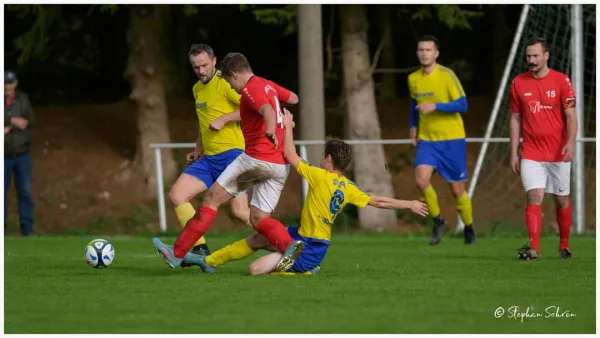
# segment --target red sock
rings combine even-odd
[[[207,232],[216,217],[217,211],[205,206],[201,206],[196,212],[193,218],[188,221],[185,227],[176,240],[174,247],[174,253],[177,258],[183,258],[188,251],[192,248],[193,244]]]
[[[530,239],[530,244],[533,249],[540,253],[540,234],[542,226],[542,220],[541,205],[527,205],[526,212],[526,222],[529,235]]]
[[[566,208],[562,209],[558,207],[556,209],[556,218],[558,223],[559,229],[560,239],[559,250],[565,249],[569,248],[569,239],[572,221],[572,208],[571,204]]]
[[[270,244],[274,246],[279,252],[283,253],[292,242],[294,241],[291,237],[282,223],[272,218],[267,218],[258,223],[256,227],[257,232],[258,232],[264,236],[269,240]]]

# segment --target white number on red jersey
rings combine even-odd
[[[547,97],[552,98],[554,98],[556,95],[556,91],[554,90],[549,90],[546,92],[547,96]]]
[[[275,92],[274,98],[276,107],[275,108],[276,117],[277,117],[276,123],[279,124],[280,128],[284,129],[283,118],[283,114],[276,90],[271,87],[268,85],[266,86],[265,87],[265,91],[267,95],[270,95],[269,91],[271,91]]]

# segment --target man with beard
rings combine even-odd
[[[530,243],[518,249],[518,258],[525,260],[540,259],[540,234],[542,227],[542,213],[541,206],[545,193],[551,193],[554,197],[556,208],[556,219],[559,226],[559,257],[570,258],[569,239],[572,217],[572,209],[569,199],[571,162],[573,158],[578,125],[575,108],[575,96],[568,76],[548,67],[549,45],[545,38],[535,37],[528,42],[526,55],[529,71],[519,75],[513,80],[510,101],[512,113],[510,123],[511,167],[514,173],[521,176],[522,183],[526,192],[526,222]],[[518,153],[521,128],[523,133],[523,139],[520,157]]]
[[[188,163],[192,162],[177,179],[169,193],[169,197],[174,206],[179,223],[182,229],[195,214],[195,209],[190,202],[196,196],[208,190],[228,165],[236,159],[245,149],[245,142],[239,122],[240,118],[239,106],[241,96],[233,89],[216,68],[217,60],[211,47],[204,44],[193,44],[188,53],[191,66],[199,81],[192,87],[199,124],[199,134],[194,151],[187,154],[186,159]],[[248,194],[240,194],[237,198],[233,199],[231,203],[234,215],[244,223],[249,224]],[[205,240],[202,236],[194,245],[192,252],[205,255],[211,254]]]

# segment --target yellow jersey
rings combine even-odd
[[[219,131],[210,130],[209,123],[221,116],[235,111],[239,109],[240,100],[240,96],[222,76],[220,71],[218,71],[206,85],[199,80],[193,87],[193,93],[195,100],[195,105],[199,123],[200,132],[202,136],[202,146],[206,155],[215,155],[231,149],[245,149],[245,143],[239,122],[237,123],[228,123]]]
[[[370,196],[355,185],[356,184],[344,176],[329,172],[324,169],[312,166],[305,161],[301,161],[298,166],[297,172],[308,181],[309,188],[301,214],[301,223],[298,232],[301,236],[329,243],[331,239],[331,228],[337,215],[339,215],[345,206],[349,203],[361,208],[366,206],[370,200]]]
[[[412,73],[408,77],[408,85],[411,97],[417,104],[426,103],[447,103],[467,96],[458,78],[452,70],[437,63],[432,73],[426,74],[420,69]],[[424,114],[419,114],[418,133],[418,139],[428,141],[443,141],[457,139],[461,139],[466,137],[462,117],[460,113],[436,112]]]

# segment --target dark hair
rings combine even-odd
[[[550,51],[550,46],[548,42],[545,38],[537,36],[533,36],[535,37],[531,37],[528,41],[527,46],[532,46],[538,44],[540,44],[544,53]]]
[[[252,71],[249,63],[247,59],[243,54],[239,53],[229,53],[222,59],[222,65],[221,70],[224,77],[230,77],[232,72],[240,73],[241,72],[250,72]]]
[[[209,45],[203,44],[192,44],[190,48],[188,54],[188,56],[196,56],[202,53],[206,53],[211,59],[215,57],[213,49]]]
[[[343,141],[339,139],[335,138],[328,138],[325,144],[324,153],[325,158],[330,154],[333,164],[334,168],[343,172],[348,168],[352,159],[353,155],[351,146]]]
[[[417,45],[421,42],[433,42],[437,50],[438,49],[439,49],[440,44],[438,39],[435,36],[431,35],[425,35],[423,36],[417,40]]]

